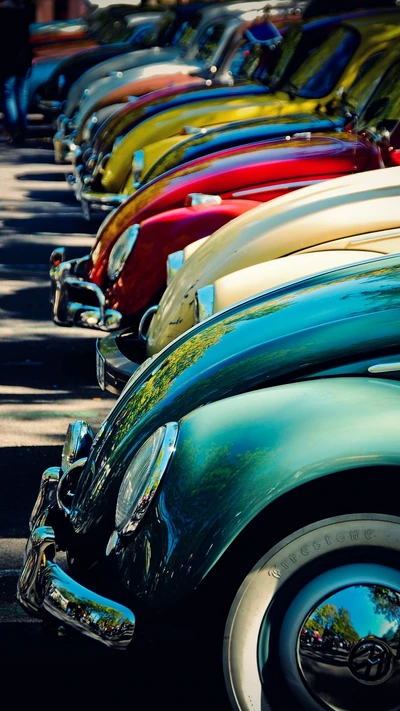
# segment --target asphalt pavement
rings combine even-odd
[[[67,246],[72,256],[82,256],[89,251],[94,239],[93,226],[85,221],[65,180],[65,167],[55,165],[51,143],[44,140],[28,140],[26,147],[16,148],[0,143],[0,418],[1,422],[0,449],[0,637],[0,658],[3,663],[32,663],[32,654],[37,655],[38,648],[48,652],[59,640],[43,634],[41,623],[29,619],[18,605],[15,595],[17,576],[22,563],[30,511],[36,496],[42,471],[49,466],[58,465],[64,436],[70,420],[88,419],[96,430],[115,399],[99,389],[95,375],[95,340],[98,334],[74,329],[61,329],[52,324],[49,299],[48,259],[51,252],[56,246]],[[88,656],[87,646],[68,639],[57,645],[57,655],[70,656],[72,643],[74,663],[83,663],[109,656],[106,648],[88,643],[95,651]]]
[[[96,642],[78,635],[60,634],[57,628],[43,628],[42,622],[28,617],[19,606],[15,595],[18,573],[22,565],[30,513],[37,494],[41,475],[45,468],[59,465],[62,445],[69,422],[79,418],[89,421],[96,431],[116,398],[100,390],[95,376],[95,343],[98,333],[75,328],[59,328],[51,320],[48,262],[52,249],[67,246],[67,257],[81,257],[89,251],[95,238],[96,225],[86,222],[65,179],[65,167],[54,164],[51,141],[30,139],[24,147],[16,148],[0,143],[0,461],[0,661],[2,665],[35,666],[95,666],[105,669],[108,692],[124,672],[132,686],[118,685],[118,700],[134,700],[136,709],[215,709],[225,711],[227,702],[222,687],[217,691],[198,666],[199,654],[209,664],[206,635],[204,652],[197,650],[197,658],[183,628],[175,637],[165,634],[165,643],[138,639],[129,654],[111,650]],[[219,668],[220,655],[213,665]]]

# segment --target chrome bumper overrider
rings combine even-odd
[[[115,310],[106,308],[105,297],[102,291],[96,284],[82,280],[82,275],[89,257],[62,262],[57,266],[52,266],[50,272],[52,291],[53,318],[56,324],[62,326],[76,326],[99,329],[106,331],[112,331],[121,327],[122,314]]]
[[[32,513],[31,522],[38,526],[33,529],[27,544],[25,562],[18,581],[17,592],[18,601],[28,614],[37,617],[45,617],[49,615],[70,627],[115,649],[125,649],[132,639],[135,628],[135,616],[131,610],[91,591],[75,581],[55,562],[57,545],[55,533],[52,527],[44,524],[49,514],[58,505],[54,502],[57,480],[56,467],[43,473],[39,495]]]
[[[131,196],[124,194],[119,194],[94,192],[83,189],[80,193],[80,198],[82,210],[84,217],[89,220],[91,219],[93,213],[104,212],[108,212],[118,207],[127,200]]]

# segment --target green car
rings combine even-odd
[[[162,620],[185,619],[207,642],[209,652],[203,656],[201,674],[212,705],[215,677],[224,675],[227,695],[233,709],[281,711],[337,709],[395,711],[400,697],[400,520],[396,489],[400,463],[399,424],[400,412],[400,323],[399,254],[332,271],[254,297],[206,320],[181,337],[134,374],[94,439],[88,424],[79,421],[69,429],[60,466],[45,471],[31,519],[26,561],[18,583],[18,598],[27,613],[37,616],[52,615],[64,624],[117,649],[134,649],[136,617],[141,635],[163,633]],[[56,546],[67,551],[70,575],[55,563]],[[214,648],[223,650],[223,664],[213,664]]]

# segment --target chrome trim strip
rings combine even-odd
[[[368,372],[373,373],[377,373],[396,372],[400,371],[400,362],[395,362],[393,363],[387,363],[377,364],[373,365],[368,368]]]
[[[138,336],[142,341],[147,342],[147,336],[150,326],[153,315],[157,312],[159,307],[157,304],[153,306],[149,307],[143,315],[140,321],[138,329]],[[148,326],[146,332],[144,332],[144,327],[148,318],[151,317],[149,321]]]
[[[305,187],[316,184],[324,180],[304,180],[306,181],[291,182],[273,185],[257,188],[243,190],[232,193],[232,197],[241,197],[246,195],[267,192],[273,192],[276,190],[287,190]]]
[[[27,546],[28,554],[18,582],[17,597],[20,604],[28,614],[41,618],[45,611],[66,625],[114,649],[124,650],[131,642],[135,629],[135,615],[128,608],[93,592],[76,582],[55,563],[56,545],[54,530],[49,526],[43,526],[36,529],[32,534]]]
[[[218,195],[207,194],[199,193],[189,193],[185,200],[185,206],[196,206],[206,204],[222,204],[222,198]]]
[[[374,233],[368,233],[363,236],[359,236],[350,240],[349,244],[357,244],[370,242],[389,239],[393,238],[400,237],[400,225],[398,228],[394,228],[386,230],[381,230]]]

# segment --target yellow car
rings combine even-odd
[[[390,12],[356,13],[345,20],[338,18],[324,19],[292,27],[281,44],[282,53],[272,77],[268,78],[268,83],[275,93],[263,95],[235,96],[234,89],[230,98],[201,101],[159,112],[135,126],[130,132],[115,144],[102,176],[102,187],[108,193],[132,193],[136,190],[132,176],[132,160],[134,153],[148,146],[145,155],[145,165],[141,166],[143,175],[164,151],[182,140],[182,131],[220,125],[242,120],[272,116],[294,115],[317,110],[324,112],[337,98],[337,92],[346,92],[361,72],[367,71],[370,65],[391,42],[400,36],[400,14],[398,10]]]
[[[358,261],[359,252],[382,254],[400,252],[400,168],[396,167],[327,181],[279,198],[254,209],[235,219],[216,232],[200,246],[175,275],[162,297],[157,311],[151,320],[147,336],[147,355],[154,354],[194,324],[196,295],[202,287],[212,285],[227,274],[274,259],[277,271],[280,264],[280,258],[294,254],[335,250],[355,250],[354,261]],[[282,283],[277,275],[274,284]]]

